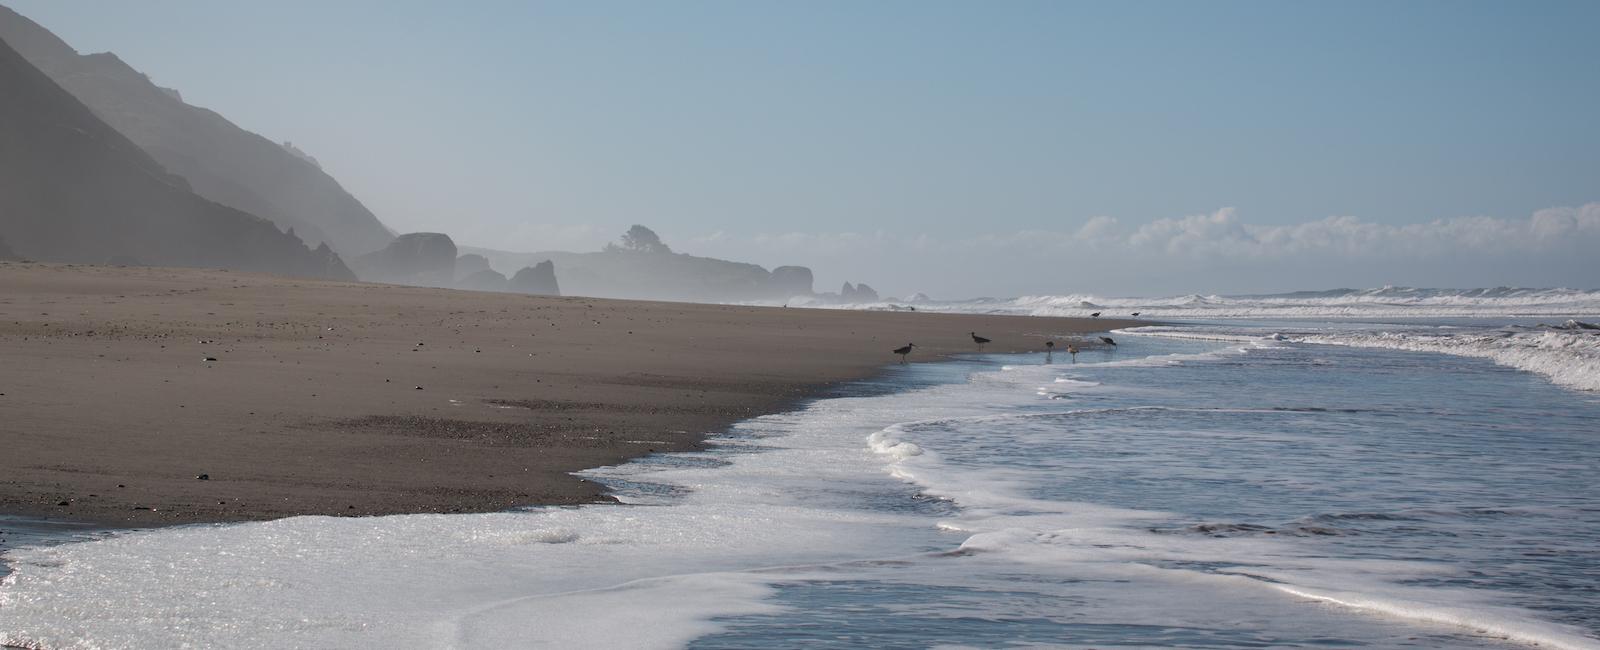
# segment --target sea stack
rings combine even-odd
[[[508,290],[508,281],[505,276],[491,269],[486,269],[472,273],[457,282],[457,287],[461,289],[480,291],[488,291],[503,292]]]
[[[555,275],[553,262],[548,259],[531,267],[525,267],[516,273],[509,283],[509,290],[513,292],[537,295],[548,295],[557,296],[561,295],[558,283]]]
[[[457,250],[453,240],[447,234],[422,232],[401,235],[382,250],[357,257],[353,261],[353,268],[362,280],[439,287],[454,287]]]
[[[813,274],[810,268],[802,266],[781,266],[773,269],[770,276],[769,284],[773,298],[786,299],[798,296],[808,296],[813,294]]]

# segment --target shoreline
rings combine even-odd
[[[603,487],[570,474],[655,453],[697,449],[706,436],[750,417],[788,410],[839,385],[891,371],[898,360],[888,350],[917,341],[913,363],[977,351],[966,333],[973,330],[994,339],[986,353],[1039,351],[1047,337],[1080,336],[1147,321],[757,307],[536,296],[308,280],[211,270],[0,263],[0,339],[7,360],[0,371],[1,446],[15,450],[12,473],[0,478],[0,514],[93,524],[109,529],[260,520],[300,515],[362,516],[415,513],[479,512],[609,501]]]
[[[12,571],[6,560],[6,553],[11,549],[23,547],[45,546],[97,539],[106,535],[133,529],[115,529],[87,522],[78,522],[62,520],[47,520],[6,515],[0,515],[0,580]],[[5,649],[13,646],[0,646]]]

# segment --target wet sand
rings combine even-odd
[[[840,382],[864,378],[898,362],[890,349],[915,341],[914,363],[975,351],[969,330],[994,339],[989,352],[1042,351],[1044,340],[1124,326],[1130,321],[748,307],[546,297],[305,280],[212,270],[0,263],[0,514],[128,527],[267,519],[288,516],[498,511],[522,505],[583,503],[607,499],[599,486],[569,474],[654,452],[690,449],[735,421],[788,408]]]

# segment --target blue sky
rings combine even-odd
[[[454,3],[12,0],[8,5],[44,24],[81,51],[112,51],[191,101],[275,140],[293,140],[399,231],[444,230],[463,243],[526,250],[595,248],[633,223],[645,223],[679,250],[817,268],[820,282],[869,281],[895,293],[1066,293],[1137,248],[1147,270],[1094,285],[1126,293],[1250,291],[1367,284],[1537,284],[1600,287],[1600,262],[1554,257],[1576,241],[1600,243],[1600,2],[953,2]],[[1388,253],[1320,239],[1313,253],[1222,248],[1195,257],[1193,233],[1150,244],[1164,223],[1200,227],[1200,236],[1263,240],[1288,229],[1353,216],[1362,224],[1396,229],[1390,236],[1435,239],[1403,227],[1454,219],[1439,229],[1463,240],[1426,260],[1410,247]],[[1447,224],[1487,216],[1524,229],[1522,248],[1496,247]],[[1537,231],[1531,215],[1549,208],[1572,210],[1570,231]],[[1120,239],[1089,237],[1091,221]]]

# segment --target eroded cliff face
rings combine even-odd
[[[383,249],[352,259],[352,266],[361,279],[369,281],[437,287],[451,287],[455,286],[457,249],[450,236],[440,233],[409,233],[398,237]]]
[[[0,85],[6,96],[0,103],[0,228],[14,252],[41,261],[104,263],[113,260],[134,260],[147,265],[216,267],[335,279],[354,279],[354,275],[331,249],[310,249],[295,234],[281,231],[273,222],[195,195],[183,179],[170,173],[142,149],[106,123],[7,44],[0,42]]]
[[[507,272],[545,261],[553,261],[562,294],[619,298],[705,302],[780,301],[795,297],[812,295],[812,274],[809,268],[798,266],[782,266],[770,272],[758,265],[670,252],[615,249],[589,253],[555,251],[521,253],[466,247],[464,252],[485,257],[496,269]]]
[[[186,104],[176,90],[156,86],[150,79],[111,53],[82,55],[43,27],[5,7],[0,7],[0,37],[43,73],[93,111],[95,115],[146,152],[167,171],[182,177],[188,189],[203,198],[270,220],[282,230],[292,228],[310,246],[325,242],[346,258],[383,248],[393,237],[377,218],[304,153],[244,130],[213,111]]]
[[[487,258],[481,255],[473,254],[464,254],[457,257],[455,265],[455,272],[457,280],[462,280],[479,272],[493,270]]]
[[[508,290],[508,280],[504,275],[492,270],[486,269],[472,273],[457,281],[457,288],[469,290],[503,292]]]
[[[865,283],[853,285],[846,281],[841,288],[838,298],[843,303],[869,303],[879,301],[880,297],[876,290]]]
[[[561,295],[560,287],[556,277],[554,262],[547,260],[530,267],[525,267],[517,272],[509,283],[509,291],[537,295]]]
[[[785,299],[800,296],[808,296],[813,294],[814,277],[811,269],[801,266],[780,266],[773,269],[770,276],[769,285],[774,297]]]

